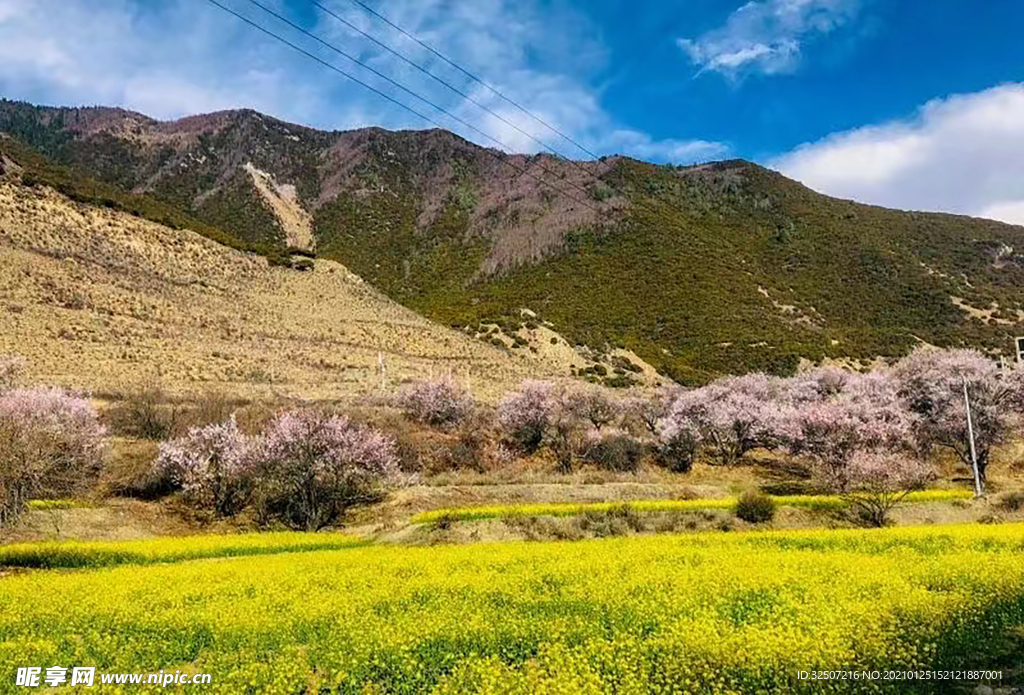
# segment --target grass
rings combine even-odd
[[[0,227],[10,232],[11,244],[0,244],[0,286],[21,286],[31,277],[47,277],[46,290],[16,296],[0,308],[0,354],[21,354],[29,363],[27,379],[104,393],[134,390],[156,380],[173,396],[195,394],[199,389],[247,399],[268,400],[284,397],[338,399],[378,390],[383,386],[376,371],[381,351],[387,363],[387,387],[449,367],[478,393],[494,399],[528,373],[525,366],[502,352],[430,322],[370,290],[332,262],[318,260],[316,272],[288,273],[269,267],[263,259],[240,255],[189,233],[163,229],[110,208],[79,208],[49,189],[34,190],[0,183]],[[264,341],[272,334],[276,350],[293,356],[286,361],[270,359]],[[126,347],[122,337],[130,324],[135,340]],[[529,370],[551,374],[546,364]],[[60,337],[47,327],[61,326]],[[76,258],[77,266],[62,259]]]
[[[147,194],[130,193],[114,185],[102,182],[84,175],[79,171],[56,163],[19,141],[4,137],[0,141],[0,154],[6,154],[23,168],[22,182],[32,186],[46,185],[74,201],[98,207],[120,210],[174,229],[190,229],[220,244],[242,251],[256,253],[270,257],[279,256],[280,249],[263,241],[251,242],[234,235],[217,226],[204,222],[174,206]]]
[[[988,648],[1024,619],[1024,524],[989,526],[634,537],[572,543],[513,543],[426,547],[366,547],[203,562],[119,566],[68,572],[17,573],[0,579],[0,671],[11,673],[18,664],[94,664],[100,672],[176,669],[213,674],[212,693],[509,693],[702,693],[723,695],[840,692],[907,693],[907,681],[801,681],[799,670],[914,670],[992,668]],[[947,681],[910,683],[921,692],[944,692]],[[13,679],[2,679],[0,693],[18,692]]]
[[[737,497],[721,498],[642,500],[628,502],[562,503],[490,505],[438,509],[419,513],[412,518],[412,523],[433,523],[441,520],[458,521],[469,521],[509,517],[554,516],[573,516],[593,512],[604,512],[626,504],[636,512],[646,513],[724,509],[735,508]],[[844,507],[846,503],[840,496],[816,495],[773,496],[776,505],[817,510],[834,509]],[[909,503],[915,503],[969,499],[974,495],[968,490],[927,490],[910,493],[904,500]]]
[[[290,532],[260,534],[180,536],[138,541],[56,542],[25,543],[0,546],[0,567],[36,568],[40,569],[97,567],[126,564],[172,563],[189,560],[303,552],[351,547],[362,543],[354,537],[338,534],[310,534]]]

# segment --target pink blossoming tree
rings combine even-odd
[[[34,387],[9,390],[0,394],[0,524],[10,523],[19,516],[30,497],[61,497],[77,493],[96,477],[107,454],[106,432],[90,399],[58,388]]]
[[[411,418],[431,426],[446,427],[457,425],[473,412],[474,402],[468,391],[452,379],[433,379],[416,381],[403,386],[397,397],[397,403]]]
[[[251,466],[257,482],[256,494],[263,513],[274,517],[295,528],[317,530],[335,522],[353,504],[378,498],[386,484],[397,476],[398,462],[394,442],[379,431],[353,422],[346,417],[308,409],[283,412],[269,426],[251,449]]]
[[[965,384],[970,402],[972,423],[979,476],[984,485],[993,447],[1005,441],[1019,424],[1024,404],[1024,371],[1018,368],[1004,372],[997,364],[977,351],[964,349],[946,350],[924,348],[916,350],[897,364],[894,371],[900,397],[905,405],[916,417],[914,433],[920,447],[925,451],[939,446],[953,451],[968,469],[972,468],[970,442],[964,393]]]
[[[877,450],[860,450],[850,458],[840,479],[836,481],[833,490],[842,496],[857,511],[869,525],[881,527],[888,523],[890,513],[910,492],[924,487],[934,476],[933,469],[918,458],[900,452],[890,453]]]
[[[712,456],[723,464],[735,463],[754,448],[772,448],[777,442],[777,423],[785,393],[785,380],[759,373],[738,377],[729,377],[717,380],[704,387],[682,392],[673,400],[661,425],[662,441],[677,441],[692,440],[698,447],[709,450]]]
[[[874,372],[866,375],[852,375],[844,388],[809,402],[790,404],[780,418],[779,435],[793,455],[810,457],[821,476],[833,491],[846,491],[851,462],[857,454],[867,451],[880,451],[894,453],[911,452],[913,419],[898,397],[894,382],[887,372]]]
[[[181,489],[186,500],[198,508],[208,510],[219,516],[231,515],[240,510],[245,501],[245,491],[251,470],[249,454],[251,440],[238,429],[234,416],[226,421],[192,429],[184,436],[172,441],[161,443],[158,456],[154,465],[158,476]]]
[[[497,419],[500,427],[512,444],[521,451],[528,454],[533,453],[541,446],[552,422],[556,405],[553,386],[550,382],[534,380],[525,380],[516,391],[504,395],[497,408]]]

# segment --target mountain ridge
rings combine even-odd
[[[656,165],[619,156],[572,163],[549,155],[500,155],[443,130],[389,131],[378,128],[327,132],[287,123],[243,108],[163,122],[120,109],[62,110],[1,101],[0,129],[26,142],[51,159],[112,186],[151,196],[250,245],[283,250],[290,242],[273,201],[259,190],[253,169],[294,194],[294,202],[309,218],[311,241],[319,255],[342,262],[391,297],[429,317],[479,336],[499,325],[507,337],[526,326],[524,308],[595,354],[628,348],[668,376],[683,381],[702,381],[716,374],[760,369],[786,374],[804,360],[838,359],[852,364],[903,354],[919,341],[942,345],[968,344],[1006,355],[1023,319],[1024,228],[955,215],[890,210],[824,196],[757,164],[738,159],[683,167]],[[572,198],[554,193],[536,179],[572,193]]]

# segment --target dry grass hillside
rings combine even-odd
[[[0,352],[25,355],[31,379],[100,391],[118,391],[157,379],[171,391],[184,392],[215,389],[245,397],[287,396],[335,398],[367,393],[404,379],[450,372],[486,399],[526,376],[554,373],[543,358],[517,355],[435,324],[383,297],[337,262],[317,260],[312,272],[270,267],[265,258],[228,249],[192,232],[173,230],[120,212],[77,204],[45,187],[30,188],[0,179]],[[387,383],[382,385],[377,355],[383,354]]]

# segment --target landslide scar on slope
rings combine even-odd
[[[300,204],[295,186],[290,184],[277,184],[269,173],[259,170],[250,162],[244,166],[245,171],[250,175],[257,190],[270,206],[281,225],[286,236],[287,246],[312,251],[315,245],[312,227],[312,217]]]

